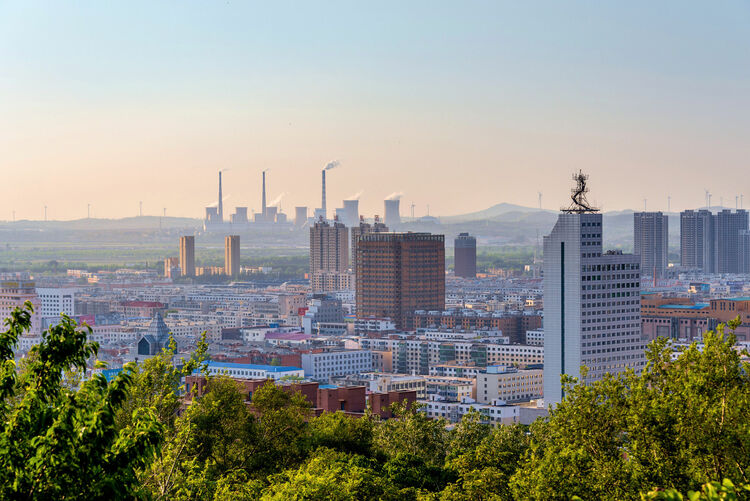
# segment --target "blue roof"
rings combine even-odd
[[[113,381],[120,372],[122,372],[122,368],[117,368],[115,369],[103,369],[101,372],[104,376],[108,383]]]
[[[280,373],[278,372],[300,371],[304,369],[291,366],[279,366],[255,364],[247,364],[226,362],[208,361],[208,367],[232,369],[262,370],[267,372]]]
[[[324,385],[319,385],[318,389],[334,389],[338,387],[338,386],[330,384],[322,384]]]
[[[731,301],[750,301],[750,297],[746,296],[742,297],[730,298]]]
[[[659,308],[672,309],[679,309],[698,310],[703,309],[708,307],[710,305],[707,303],[697,303],[692,305],[670,304],[660,305]]]

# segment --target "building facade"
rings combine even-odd
[[[358,318],[375,317],[387,317],[392,319],[398,329],[404,328],[407,318],[417,310],[443,310],[445,306],[445,261],[444,236],[425,233],[371,233],[360,236],[357,253],[356,304]]]
[[[722,210],[715,215],[716,239],[716,273],[743,273],[745,257],[741,251],[745,249],[742,240],[742,234],[748,230],[748,212],[744,210],[737,210],[733,212],[730,210]]]
[[[589,370],[583,382],[592,382],[600,379],[607,373],[617,373],[630,369],[640,370],[644,362],[644,345],[641,340],[640,323],[640,257],[633,255],[627,255],[617,252],[602,253],[602,215],[598,213],[561,213],[550,235],[544,237],[544,398],[547,405],[559,403],[563,397],[560,379],[562,374],[581,377],[580,367],[585,365]]]
[[[332,377],[372,371],[372,355],[369,350],[343,350],[341,351],[333,351],[317,352],[302,354],[302,365],[305,376],[311,379],[319,381],[327,381]]]
[[[17,280],[5,280],[0,283],[0,322],[10,317],[15,308],[21,308],[27,300],[33,305],[34,311],[31,315],[31,329],[28,336],[40,336],[42,327],[41,314],[41,304],[35,288],[35,282],[25,279]]]
[[[467,233],[460,233],[454,241],[454,272],[456,276],[467,278],[476,278],[476,239]]]
[[[634,254],[640,255],[640,267],[642,274],[658,278],[663,277],[668,265],[668,217],[661,212],[635,212],[634,217]]]
[[[180,250],[179,257],[179,263],[182,276],[193,277],[195,276],[195,236],[181,236],[179,243]]]
[[[389,231],[388,227],[380,221],[380,217],[376,215],[373,224],[367,223],[362,219],[360,219],[359,225],[351,227],[351,266],[352,272],[356,277],[356,259],[359,240],[362,235],[372,233],[384,233]]]
[[[506,402],[514,402],[527,401],[543,397],[543,368],[538,368],[521,370],[503,366],[489,366],[486,370],[478,373],[476,382],[477,388],[477,401],[481,403],[488,403],[498,400]]]
[[[230,235],[225,237],[225,258],[224,273],[229,276],[234,277],[238,277],[240,270],[240,239],[239,235]]]
[[[75,296],[76,290],[72,288],[36,288],[36,292],[41,306],[41,318],[54,319],[59,318],[61,313],[65,314],[72,317],[76,314],[75,309]]]
[[[324,220],[318,220],[310,229],[310,276],[313,283],[319,283],[323,281],[315,281],[315,274],[346,273],[349,265],[349,255],[348,228],[342,223],[335,221],[331,224]],[[313,289],[313,292],[323,292],[323,290]]]
[[[681,264],[685,267],[698,269],[706,273],[740,273],[744,272],[746,262],[750,261],[750,257],[746,256],[747,243],[745,233],[748,229],[748,212],[744,210],[723,210],[714,215],[708,210],[693,211],[689,210],[681,212]]]

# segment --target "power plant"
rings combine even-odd
[[[216,204],[212,204],[205,208],[204,230],[208,232],[235,231],[245,229],[280,226],[288,226],[286,214],[282,213],[272,200],[271,206],[267,206],[266,170],[263,170],[262,178],[261,211],[253,214],[252,219],[248,216],[248,208],[237,206],[234,214],[230,215],[229,221],[224,221],[223,198],[222,171],[219,171],[219,198]],[[281,197],[276,200],[280,201]]]
[[[400,211],[400,194],[393,194],[384,200],[384,222],[389,228],[394,228],[401,224]]]
[[[268,203],[267,169],[261,172],[261,190],[260,211],[250,213],[247,206],[237,206],[234,213],[224,219],[223,170],[219,172],[218,200],[205,208],[204,232],[232,232],[279,228],[305,228],[319,221],[330,221],[327,209],[326,172],[338,166],[339,161],[331,161],[321,171],[321,205],[310,214],[307,206],[295,206],[293,222],[281,209],[280,203],[284,192]],[[350,228],[358,227],[361,219],[359,205],[361,191],[343,200],[342,207],[336,208],[331,218]],[[384,224],[391,228],[396,228],[401,225],[400,206],[401,193],[393,193],[384,199]]]

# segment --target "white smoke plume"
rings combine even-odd
[[[386,200],[400,200],[403,195],[403,193],[401,192],[395,192],[386,197]]]
[[[206,205],[205,207],[209,208],[212,207],[218,207],[218,203],[217,200]],[[230,195],[225,195],[224,197],[223,195],[222,202],[225,203],[230,197]]]
[[[344,199],[347,200],[359,200],[363,192],[362,190],[361,190],[356,193]]]
[[[336,160],[331,162],[330,162],[325,166],[323,170],[325,171],[330,170],[340,165],[340,162]]]
[[[268,203],[268,206],[274,206],[278,205],[281,201],[285,193],[282,193],[279,195],[274,199],[272,201]]]

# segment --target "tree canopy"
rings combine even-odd
[[[4,423],[0,432],[0,497],[15,499],[336,499],[463,500],[576,499],[690,500],[747,499],[750,489],[747,474],[750,463],[750,369],[733,336],[734,323],[705,334],[701,345],[693,344],[677,356],[669,341],[660,338],[649,346],[646,369],[584,385],[565,377],[565,398],[548,416],[528,426],[490,426],[479,413],[469,413],[455,427],[440,419],[431,420],[416,406],[393,406],[394,419],[382,419],[369,413],[357,418],[340,412],[315,416],[303,396],[268,382],[248,396],[234,380],[211,376],[204,396],[187,395],[182,379],[200,369],[205,355],[205,341],[188,360],[177,361],[173,343],[161,354],[137,366],[129,363],[110,383],[99,373],[79,380],[67,374],[86,374],[87,365],[95,364],[99,346],[88,341],[89,330],[64,316],[17,366],[13,356],[18,340],[31,326],[31,305],[13,312],[0,336],[0,410]]]

